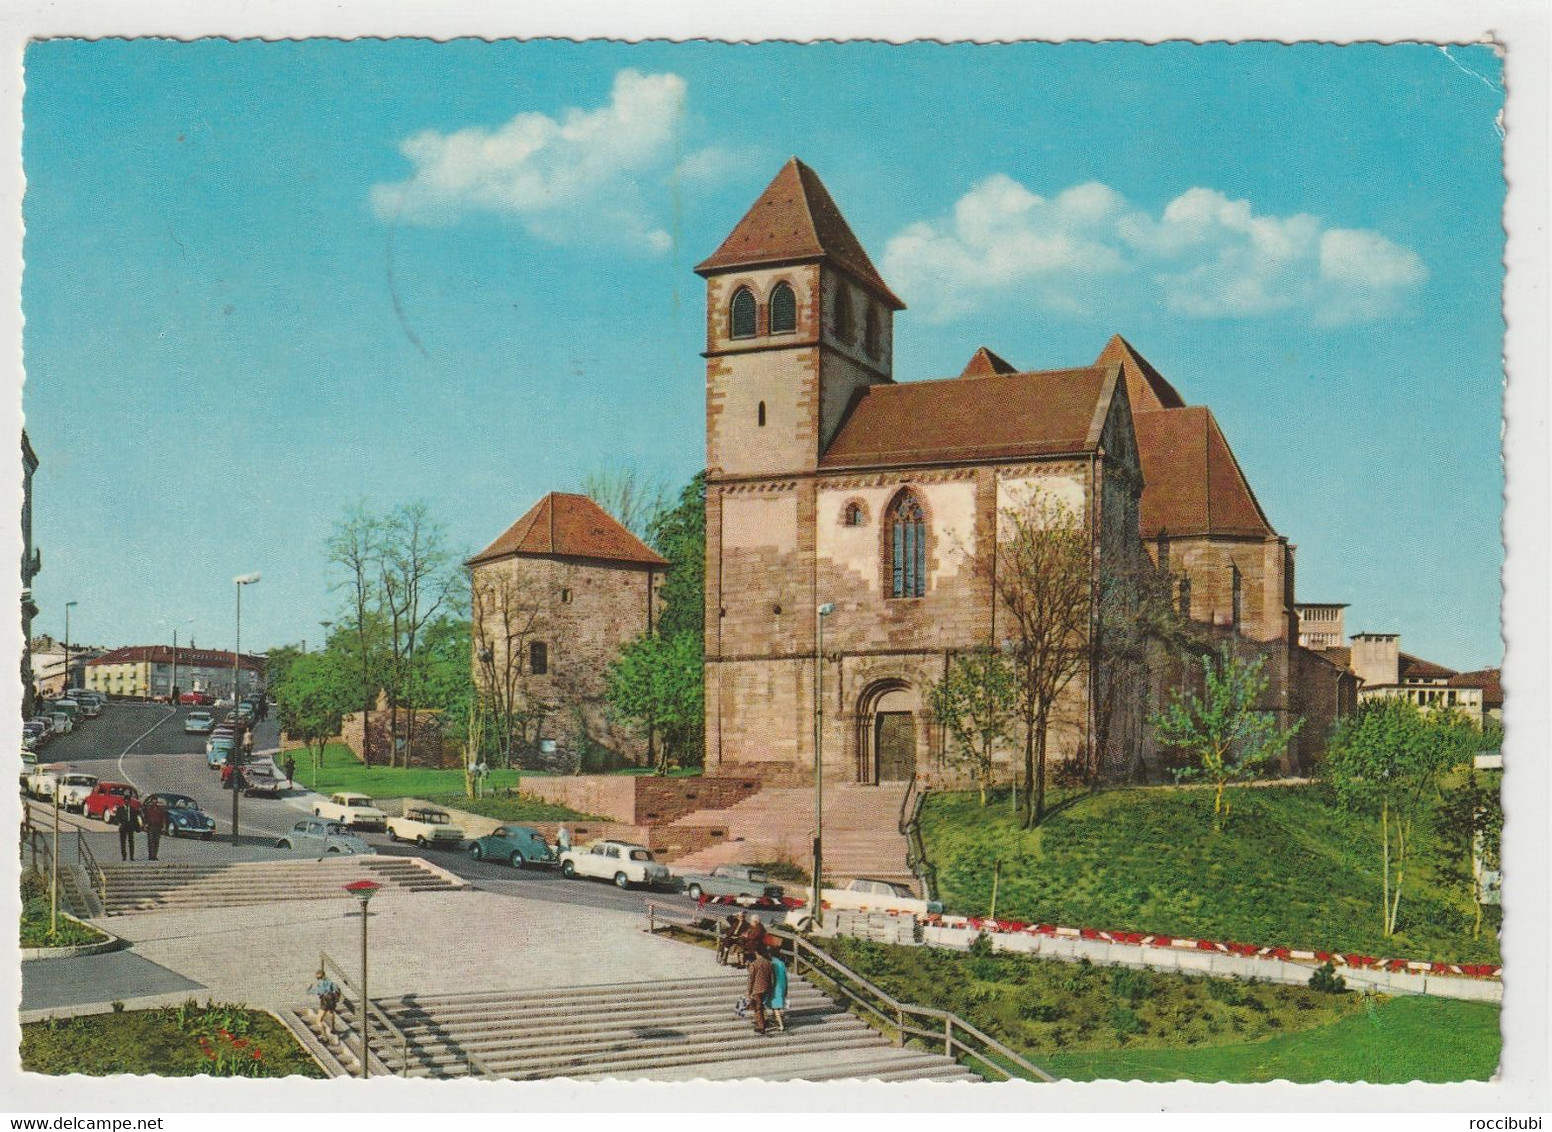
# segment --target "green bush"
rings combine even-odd
[[[1117,1004],[1109,1010],[1109,1024],[1116,1034],[1127,1036],[1143,1033],[1146,1028],[1138,1014],[1131,1008]]]
[[[1145,969],[1135,969],[1117,966],[1112,972],[1110,982],[1111,993],[1116,999],[1124,1001],[1128,1006],[1135,1008],[1155,992],[1155,981],[1151,972]]]
[[[1333,963],[1328,961],[1314,971],[1307,984],[1313,989],[1320,992],[1330,994],[1340,994],[1346,991],[1346,982],[1344,977],[1336,973]]]

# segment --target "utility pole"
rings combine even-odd
[[[823,927],[823,915],[821,894],[822,872],[822,826],[823,804],[822,744],[823,728],[823,634],[825,618],[835,611],[834,603],[824,603],[817,608],[816,673],[815,702],[815,750],[814,773],[815,797],[815,833],[813,843],[812,901],[811,918],[815,927]]]
[[[62,695],[67,696],[70,690],[71,675],[70,660],[70,609],[79,603],[73,600],[64,603],[65,615],[64,658],[64,679],[62,691]]]
[[[234,727],[234,744],[227,758],[231,768],[230,780],[232,789],[232,843],[235,848],[239,843],[239,805],[242,789],[241,770],[244,764],[240,739]],[[236,593],[236,622],[235,645],[233,656],[233,679],[232,714],[235,721],[238,696],[238,683],[240,656],[241,598],[242,586],[259,583],[261,575],[256,572],[234,578]]]

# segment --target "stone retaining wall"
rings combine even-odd
[[[434,805],[448,812],[454,824],[470,839],[486,836],[501,825],[520,824],[537,831],[553,844],[562,825],[569,831],[573,845],[582,845],[597,839],[611,839],[646,845],[659,860],[667,863],[725,840],[727,836],[726,826],[649,826],[587,819],[567,822],[551,821],[513,821],[484,816],[444,805],[410,798],[396,800],[400,810],[419,805]],[[385,809],[389,799],[376,803]]]
[[[672,778],[649,775],[578,775],[546,777],[524,775],[521,785],[522,793],[586,813],[600,814],[624,824],[646,826],[663,825],[702,809],[724,809],[760,790],[760,779],[753,776],[696,776]]]

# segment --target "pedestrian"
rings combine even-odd
[[[135,835],[140,828],[140,817],[136,808],[127,801],[115,810],[114,823],[118,826],[121,857],[123,861],[135,861]]]
[[[316,971],[316,982],[307,992],[317,996],[319,1000],[320,1022],[331,1035],[337,1029],[337,1011],[341,997],[341,991],[338,985],[328,977],[325,970],[321,968]]]
[[[786,965],[779,953],[773,949],[770,953],[770,961],[772,969],[772,987],[766,1005],[770,1008],[776,1030],[785,1032],[784,1016],[787,1005],[788,973]]]
[[[284,761],[284,767],[287,779],[288,789],[294,785],[294,779],[296,764],[295,760],[293,756],[288,755]]]
[[[741,919],[742,913],[727,915],[718,940],[717,960],[720,965],[728,965],[731,961],[731,953],[736,946],[739,932],[741,928]]]
[[[251,729],[244,729],[242,741],[245,762],[251,761],[253,750],[253,734]]]
[[[744,949],[745,940],[744,935],[747,925],[747,912],[740,910],[735,917],[731,917],[728,927],[728,960],[732,966],[742,969],[747,965],[747,956]]]
[[[142,816],[142,821],[146,832],[148,855],[149,860],[157,861],[160,841],[167,829],[169,817],[167,809],[160,796],[154,796],[146,803]]]
[[[765,936],[765,931],[762,920],[758,913],[749,913],[740,934],[739,943],[742,955],[742,961],[737,966],[744,966],[752,960],[758,945],[762,944]]]
[[[568,829],[565,825],[560,825],[557,831],[556,837],[557,847],[557,855],[562,854],[569,851],[572,847],[571,835]]]
[[[766,998],[773,988],[773,969],[762,935],[760,941],[754,946],[752,958],[749,965],[747,992],[749,1006],[754,1016],[755,1033],[763,1035],[766,1031]]]

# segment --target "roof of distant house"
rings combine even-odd
[[[1497,668],[1488,668],[1469,672],[1456,674],[1449,679],[1449,685],[1456,687],[1476,687],[1482,689],[1484,707],[1503,707],[1503,693],[1501,685],[1501,670]]]
[[[923,465],[971,460],[1010,459],[1077,454],[1094,450],[1114,393],[1116,372],[1093,367],[1069,370],[1013,373],[971,382],[957,378],[869,386],[856,395],[842,424],[820,462],[824,468]]]
[[[127,646],[112,650],[87,662],[88,666],[96,666],[139,663],[170,664],[174,662],[174,648],[164,645]],[[176,660],[181,667],[198,667],[229,668],[233,666],[233,653],[226,651],[181,647],[176,650]],[[254,671],[263,671],[267,658],[244,653],[238,662],[240,667]]]
[[[717,250],[694,268],[699,274],[710,275],[726,269],[830,259],[882,298],[892,309],[899,310],[905,306],[887,286],[816,173],[795,157],[789,160]]]
[[[551,491],[483,551],[468,560],[469,566],[516,555],[577,558],[638,564],[653,567],[666,567],[668,562],[649,548],[588,496]]]
[[[1446,667],[1406,653],[1402,651],[1399,655],[1398,671],[1399,679],[1403,682],[1412,679],[1442,680],[1457,675],[1456,671]]]

